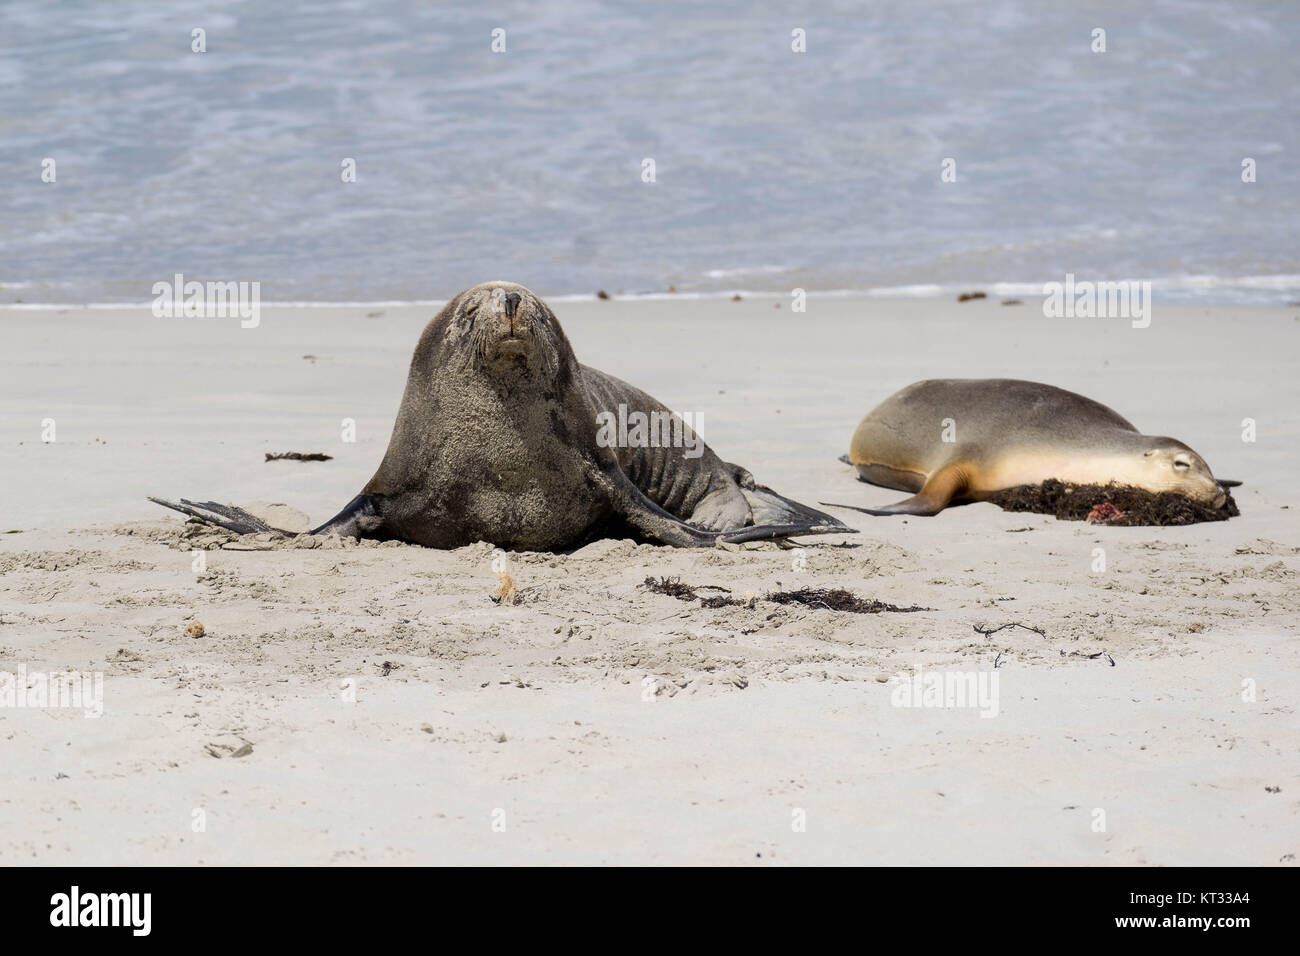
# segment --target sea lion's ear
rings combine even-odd
[[[1144,452],[1144,457],[1150,457],[1156,454],[1156,449],[1149,449]]]

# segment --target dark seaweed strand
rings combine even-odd
[[[794,591],[768,592],[761,600],[786,605],[797,605],[834,611],[860,614],[890,612],[905,613],[933,610],[919,606],[903,607],[871,599],[863,599],[844,589],[801,589]],[[652,591],[686,601],[699,599],[705,609],[745,605],[751,602],[731,597],[702,597],[697,594],[697,589],[683,583],[677,578],[660,577],[657,581],[652,577],[646,577],[643,586]]]

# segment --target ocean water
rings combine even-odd
[[[0,5],[0,303],[149,302],[152,284],[179,272],[191,279],[261,281],[263,301],[434,301],[487,278],[514,279],[548,295],[615,293],[871,290],[874,294],[946,294],[957,287],[1031,289],[1061,278],[1152,279],[1159,299],[1278,304],[1300,297],[1300,2],[1181,0],[895,0],[891,2],[540,2],[441,4],[375,0],[317,3],[4,0]],[[206,53],[191,52],[193,29],[206,30]],[[1092,52],[1094,28],[1106,30],[1106,53]],[[806,30],[806,53],[791,51],[794,29]],[[1256,182],[1242,182],[1243,159],[1255,160]],[[505,30],[505,53],[491,51],[495,28]],[[942,162],[955,160],[956,181],[941,181]],[[43,160],[55,160],[55,182],[42,182]],[[341,181],[346,159],[355,160],[356,182]],[[644,160],[654,160],[655,182],[643,182]]]

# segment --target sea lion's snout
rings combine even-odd
[[[517,368],[521,362],[530,367],[539,349],[545,349],[538,336],[545,338],[545,318],[539,301],[526,289],[513,283],[494,283],[479,285],[465,295],[464,313],[467,325],[471,327],[480,360],[491,366]]]
[[[503,296],[503,302],[504,308],[507,318],[513,322],[522,298],[519,293],[508,293]]]
[[[493,300],[500,318],[497,345],[498,352],[506,354],[526,354],[528,350],[527,344],[532,338],[531,323],[526,309],[521,312],[520,307],[524,297],[518,292],[507,292],[499,287],[493,291]]]
[[[494,281],[480,284],[460,294],[445,321],[443,335],[450,351],[458,356],[457,363],[504,380],[526,375],[533,377],[557,374],[564,356],[561,350],[569,348],[552,313],[543,301],[524,286],[511,282]]]

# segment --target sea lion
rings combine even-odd
[[[374,476],[342,512],[310,533],[397,540],[438,548],[454,548],[485,540],[507,549],[547,551],[570,549],[600,537],[630,536],[680,547],[851,531],[837,519],[759,486],[744,468],[723,462],[683,420],[649,395],[608,374],[580,364],[553,311],[529,289],[510,282],[488,282],[456,295],[426,326],[415,348],[403,397],[388,448]],[[276,530],[241,509],[217,504],[152,499],[162,505],[240,533]],[[622,448],[601,425],[623,405],[668,429],[652,436],[638,433]]]
[[[1218,509],[1227,500],[1224,488],[1240,482],[1217,482],[1203,458],[1186,445],[1171,438],[1145,435],[1112,409],[1086,397],[1050,385],[1012,379],[941,379],[915,382],[886,399],[861,421],[852,438],[849,455],[841,459],[856,467],[861,481],[914,493],[912,497],[879,509],[833,504],[874,515],[935,515],[953,502],[987,499],[1000,490],[1056,479],[1075,484],[1121,484],[1153,492],[1170,491]]]

